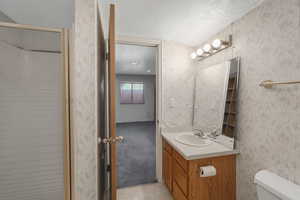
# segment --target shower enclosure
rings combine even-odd
[[[36,27],[9,23],[0,23],[0,199],[7,200],[70,200],[70,150],[68,88],[68,30]]]

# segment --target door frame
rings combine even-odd
[[[156,47],[158,52],[157,56],[156,67],[156,123],[155,121],[156,127],[156,177],[157,181],[161,183],[162,181],[162,138],[160,133],[161,131],[162,109],[162,55],[162,41],[160,40],[154,40],[137,37],[125,36],[119,35],[121,36],[117,36],[116,41],[116,45],[118,44],[139,45],[141,46]]]
[[[11,28],[23,30],[29,30],[45,32],[51,32],[60,34],[60,41],[61,61],[61,65],[64,69],[63,91],[63,98],[64,106],[63,110],[64,120],[64,200],[71,200],[71,187],[72,189],[71,182],[71,175],[73,169],[72,164],[72,160],[71,141],[72,141],[70,129],[70,106],[69,102],[70,96],[69,73],[69,65],[70,67],[69,58],[69,30],[64,28],[52,28],[35,26],[22,24],[3,22],[0,21],[0,27]]]

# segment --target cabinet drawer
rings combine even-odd
[[[178,152],[174,150],[173,152],[173,156],[175,159],[183,169],[187,172],[188,168],[188,161],[184,159],[185,158],[181,156]]]
[[[168,144],[164,138],[163,140],[163,149],[164,149],[172,155],[172,151],[173,147],[172,149],[171,145]]]
[[[173,194],[174,200],[187,200],[187,199],[180,189],[178,185],[174,182],[173,187]]]
[[[186,197],[188,194],[188,177],[186,173],[183,169],[178,163],[175,159],[173,162],[173,188],[174,186],[174,181],[181,190]],[[174,188],[173,189],[174,191]]]

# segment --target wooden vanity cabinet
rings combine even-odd
[[[173,196],[174,200],[236,200],[236,174],[235,155],[222,156],[218,157],[207,158],[187,161],[174,149],[163,139],[163,177],[165,184]],[[206,166],[209,165],[213,165],[217,170],[217,175],[212,177],[200,177],[199,170],[201,166]]]

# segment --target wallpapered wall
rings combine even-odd
[[[198,70],[203,67],[222,62],[235,56],[241,56],[240,85],[238,107],[238,147],[241,153],[238,157],[237,164],[237,174],[238,200],[253,200],[257,199],[253,182],[255,173],[259,170],[264,169],[270,170],[299,184],[300,184],[300,162],[299,158],[300,152],[300,85],[288,86],[282,86],[271,89],[267,89],[257,86],[261,81],[270,79],[278,81],[300,80],[300,56],[299,52],[300,40],[300,0],[266,0],[263,4],[212,38],[211,39],[218,37],[223,38],[229,34],[233,34],[233,41],[234,47],[211,57],[203,61],[198,64]]]
[[[192,48],[181,44],[176,42],[164,41],[162,45],[162,74],[161,78],[162,86],[162,122],[160,125],[164,131],[179,131],[184,130],[191,129],[192,125],[193,105],[193,99],[194,77],[195,67],[193,62],[190,58],[190,55],[193,50]]]
[[[74,185],[73,192],[75,200],[97,200],[97,136],[96,132],[97,128],[96,111],[97,111],[96,96],[97,83],[96,80],[96,51],[97,39],[96,35],[97,29],[96,22],[96,9],[97,7],[96,0],[75,0],[75,22],[73,28],[72,46],[71,51],[73,49],[71,62],[72,62],[70,70],[71,104],[71,129],[74,140],[74,168],[73,181]]]

